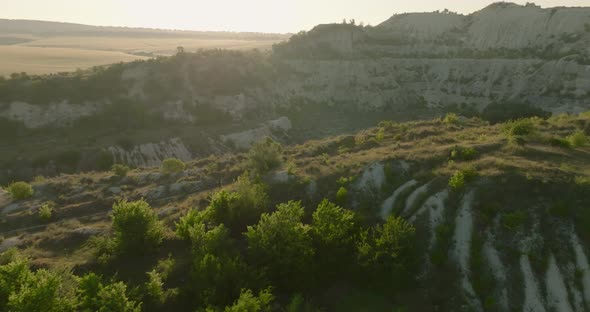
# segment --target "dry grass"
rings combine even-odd
[[[145,57],[131,55],[120,52],[106,51],[99,51],[64,48],[51,48],[31,47],[14,45],[8,46],[0,46],[0,75],[7,76],[15,72],[26,72],[30,74],[44,74],[69,71],[74,71],[79,68],[82,69],[89,68],[93,66],[110,64],[120,62],[127,62],[140,59],[145,59]]]
[[[81,37],[65,36],[63,37],[54,37],[41,39],[23,44],[23,46],[38,47],[46,47],[69,48],[94,50],[117,51],[130,53],[143,52],[150,52],[155,54],[170,55],[176,53],[178,46],[183,46],[187,52],[200,49],[211,49],[215,48],[230,49],[252,49],[257,48],[263,50],[270,48],[276,41],[272,40],[263,40],[257,41],[249,40],[227,39],[208,39],[186,38],[144,38],[122,37]]]
[[[26,72],[30,74],[44,74],[73,71],[79,68],[84,69],[94,66],[145,59],[135,53],[151,53],[155,55],[173,55],[179,46],[183,46],[187,52],[202,49],[232,49],[241,50],[252,49],[266,50],[279,40],[208,39],[184,37],[162,37],[158,38],[82,36],[60,36],[44,38],[35,38],[25,35],[10,35],[16,38],[22,37],[32,41],[11,45],[0,45],[0,75],[8,76],[12,73],[19,72]]]

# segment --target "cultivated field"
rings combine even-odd
[[[204,49],[253,49],[266,50],[271,48],[274,43],[287,39],[289,35],[275,34],[175,31],[148,29],[104,27],[36,21],[0,20],[0,75],[7,76],[15,72],[26,72],[30,74],[44,74],[85,69],[93,66],[124,62],[161,55],[165,56],[175,54],[178,46],[182,46],[188,52]]]
[[[7,76],[15,72],[26,72],[30,74],[45,74],[69,71],[74,71],[79,68],[83,69],[98,65],[103,65],[121,62],[126,62],[141,59],[145,59],[145,57],[133,55],[115,51],[109,51],[89,50],[65,48],[49,48],[31,47],[15,45],[0,46],[0,75]]]
[[[260,40],[216,39],[184,38],[183,37],[169,38],[143,38],[121,37],[82,37],[62,36],[58,37],[44,38],[21,44],[25,46],[36,47],[50,47],[84,49],[115,51],[130,53],[146,52],[161,55],[170,55],[176,52],[178,46],[184,47],[186,51],[191,51],[201,49],[219,48],[228,49],[252,49],[256,48],[262,50],[269,49],[276,40]]]

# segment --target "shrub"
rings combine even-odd
[[[231,231],[235,235],[239,235],[246,230],[247,226],[254,224],[259,220],[261,213],[268,211],[269,199],[266,190],[266,185],[254,182],[246,174],[239,177],[236,184],[235,192],[230,192],[223,190],[213,195],[209,206],[207,209],[208,216],[214,221],[219,224],[225,224]]]
[[[459,122],[459,118],[457,114],[453,113],[447,113],[443,120],[444,123],[449,125],[453,125],[458,123]]]
[[[32,197],[34,193],[34,191],[32,187],[29,183],[23,182],[16,182],[11,184],[7,187],[7,191],[11,194],[12,198],[16,200],[23,200]]]
[[[531,119],[527,118],[508,122],[505,124],[504,129],[505,133],[509,136],[525,136],[531,134],[535,131],[535,125]]]
[[[115,203],[113,207],[112,221],[115,238],[116,249],[121,253],[130,252],[135,252],[140,253],[148,249],[154,248],[160,244],[163,238],[163,227],[159,221],[157,215],[153,210],[148,203],[143,200],[132,202],[122,200]]]
[[[552,137],[548,139],[548,143],[553,146],[565,148],[570,148],[572,147],[571,142],[567,139],[556,137]]]
[[[166,174],[177,173],[184,171],[186,167],[186,164],[182,161],[178,159],[174,158],[170,158],[163,160],[163,161],[161,165],[161,172]]]
[[[475,159],[477,156],[477,152],[474,148],[470,147],[463,148],[465,147],[456,146],[451,150],[450,157],[453,160],[460,160],[467,161]]]
[[[283,160],[282,157],[283,150],[281,145],[273,140],[269,137],[267,137],[266,140],[259,142],[255,143],[251,148],[248,153],[248,165],[251,169],[260,174],[263,174],[277,168],[281,165]]]
[[[336,194],[336,201],[341,204],[345,203],[347,196],[348,192],[346,188],[343,186],[341,186],[338,190]]]
[[[384,140],[385,134],[385,130],[382,128],[380,128],[377,132],[376,136],[375,137],[376,141],[378,142],[382,142]]]
[[[38,213],[41,220],[45,221],[49,221],[51,219],[53,210],[55,205],[55,203],[51,201],[47,202],[45,202],[39,209]]]
[[[581,147],[587,144],[588,140],[587,136],[586,135],[583,131],[576,131],[575,133],[567,137],[567,141],[569,142],[572,147]]]
[[[507,122],[504,126],[504,132],[507,136],[510,143],[515,143],[522,146],[525,142],[524,138],[529,135],[530,135],[534,132],[536,128],[534,123],[532,119],[527,118],[525,119],[521,119],[514,121]]]
[[[465,176],[463,172],[461,171],[456,171],[451,177],[449,180],[448,184],[451,188],[452,190],[457,191],[461,190],[464,188],[465,184]]]
[[[127,166],[122,164],[114,164],[111,168],[112,171],[116,176],[123,177],[127,176],[127,174],[130,170],[131,169]]]

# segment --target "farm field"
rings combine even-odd
[[[99,65],[105,65],[120,62],[127,62],[140,59],[146,59],[146,57],[128,54],[116,51],[106,51],[63,48],[51,48],[31,47],[16,45],[9,45],[7,46],[0,46],[0,75],[8,76],[12,73],[19,72],[25,72],[29,74],[47,74],[68,71],[74,71],[79,68],[84,69]]]
[[[247,50],[251,49],[268,50],[276,43],[288,38],[289,34],[273,34],[183,31],[112,27],[103,27],[38,21],[8,20],[0,20],[0,75],[7,76],[16,72],[25,72],[29,74],[46,74],[84,69],[99,65],[105,65],[120,62],[126,62],[158,56],[168,56],[176,53],[177,47],[182,46],[188,52],[204,49],[224,49]]]

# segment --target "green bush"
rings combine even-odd
[[[463,172],[461,171],[456,171],[451,177],[449,180],[448,184],[451,188],[451,189],[455,191],[459,191],[463,189],[464,188],[466,183],[465,180],[465,176]]]
[[[548,139],[548,143],[553,146],[565,148],[569,148],[568,149],[572,147],[571,142],[567,139],[562,138],[558,137],[552,137]]]
[[[476,150],[474,148],[470,147],[466,147],[455,146],[451,151],[450,155],[450,159],[454,160],[458,160],[467,161],[472,160],[476,158],[478,154]]]
[[[443,121],[445,124],[452,125],[456,124],[459,122],[459,118],[457,114],[453,113],[447,113],[445,117],[444,116]]]
[[[377,142],[381,142],[383,141],[385,136],[385,132],[384,128],[380,128],[377,132],[376,136],[375,137],[375,138]]]
[[[504,131],[510,143],[515,143],[522,146],[525,142],[525,137],[533,134],[536,129],[534,121],[530,118],[526,118],[508,122],[504,124]]]
[[[586,135],[583,131],[576,131],[575,133],[567,137],[567,141],[569,142],[572,147],[581,147],[587,144],[588,140],[587,136]]]
[[[131,169],[127,166],[122,164],[115,164],[111,167],[111,171],[117,176],[122,177],[128,176],[127,175],[130,170]]]
[[[51,219],[54,207],[55,207],[55,203],[51,201],[47,202],[45,202],[39,209],[38,213],[41,220],[45,221],[49,221]]]
[[[33,196],[34,192],[33,188],[32,187],[29,183],[23,182],[16,182],[9,185],[6,190],[10,193],[13,199],[18,200],[22,200],[27,199]]]
[[[528,118],[524,119],[521,119],[505,123],[504,130],[507,135],[512,136],[524,136],[532,134],[536,128],[533,120]]]
[[[267,139],[261,142],[255,143],[251,148],[248,153],[248,165],[251,169],[260,174],[263,174],[277,168],[282,164],[283,160],[282,158],[283,150],[281,145],[268,137]]]
[[[248,225],[255,224],[259,219],[262,213],[268,211],[269,205],[269,198],[267,194],[267,187],[263,184],[252,181],[246,173],[238,178],[235,187],[235,192],[230,192],[223,190],[212,196],[208,209],[208,213],[212,220],[219,224],[225,224],[231,231],[234,236],[239,236],[246,230]]]
[[[182,161],[178,159],[174,158],[170,158],[163,160],[163,161],[161,165],[161,172],[167,174],[175,173],[179,173],[185,170],[186,166],[186,164]]]
[[[163,238],[163,227],[158,219],[157,215],[147,202],[143,200],[132,202],[122,200],[117,202],[113,206],[112,220],[116,249],[121,253],[140,253],[158,246],[161,242]]]
[[[338,190],[336,194],[336,202],[340,204],[344,204],[346,201],[346,200],[348,193],[347,189],[343,186],[341,186]]]

